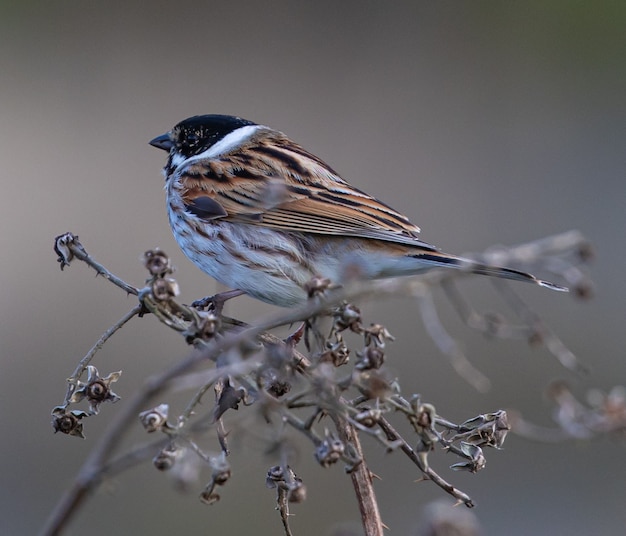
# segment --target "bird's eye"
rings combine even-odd
[[[196,132],[189,132],[187,136],[186,142],[191,146],[192,146],[196,145],[199,141],[200,137],[199,136]]]

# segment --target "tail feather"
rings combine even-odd
[[[568,288],[537,278],[533,275],[525,272],[508,268],[488,265],[459,257],[437,252],[435,253],[428,252],[420,255],[418,257],[443,266],[450,266],[476,274],[502,278],[510,280],[529,282],[555,291],[568,292]]]

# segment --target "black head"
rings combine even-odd
[[[256,124],[252,122],[235,116],[211,114],[191,117],[180,122],[169,132],[151,140],[150,145],[169,152],[174,147],[176,152],[186,158],[202,153],[228,134],[241,127]]]

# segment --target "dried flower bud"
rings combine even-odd
[[[327,432],[325,439],[315,448],[315,458],[322,467],[327,467],[335,463],[342,458],[345,450],[345,446],[341,440],[333,435]]]
[[[356,333],[360,333],[362,331],[361,320],[361,312],[359,308],[352,304],[344,303],[333,312],[335,327],[340,331],[348,329]]]
[[[459,432],[452,440],[463,437],[466,442],[479,446],[488,446],[500,449],[510,428],[507,415],[503,409],[493,413],[482,414],[459,425]]]
[[[107,398],[109,390],[102,380],[98,380],[93,382],[88,385],[86,395],[88,399],[93,400],[97,402],[102,402]]]
[[[450,468],[458,471],[460,470],[475,473],[484,468],[486,464],[486,460],[480,447],[466,442],[461,442],[460,447],[462,453],[467,457],[468,461],[451,465]]]
[[[270,468],[266,475],[266,488],[284,490],[288,491],[288,502],[297,503],[303,502],[306,498],[306,488],[302,481],[288,465],[286,468],[277,465]]]
[[[296,477],[291,487],[288,497],[288,502],[298,504],[305,501],[307,497],[307,488],[303,483],[301,479]]]
[[[84,439],[83,430],[83,424],[80,422],[83,418],[88,416],[88,413],[78,410],[67,411],[63,406],[55,407],[52,413],[52,424],[55,433],[60,432],[69,435],[79,437]]]
[[[104,402],[109,402],[114,403],[122,399],[111,390],[110,385],[118,380],[122,373],[121,371],[110,373],[105,377],[101,377],[96,367],[90,365],[87,368],[88,375],[87,382],[77,381],[74,390],[70,399],[70,403],[77,403],[86,398],[89,404],[89,414],[94,415],[99,413],[100,405]]]
[[[380,419],[382,415],[382,411],[379,409],[368,409],[360,412],[354,416],[354,420],[365,427],[370,428],[376,425]]]
[[[387,329],[383,325],[377,324],[371,324],[369,328],[366,329],[365,338],[365,346],[375,345],[379,347],[384,348],[386,342],[396,340]]]
[[[201,338],[206,339],[212,338],[219,330],[221,323],[219,316],[212,312],[203,312],[199,311],[198,315],[202,320],[200,326]]]
[[[511,429],[508,419],[507,413],[503,410],[494,413],[495,417],[491,435],[487,444],[495,448],[500,449],[502,446],[508,433]]]
[[[175,464],[177,460],[179,453],[177,448],[175,445],[171,444],[161,450],[153,459],[153,464],[155,468],[161,471],[166,471],[171,469]]]
[[[420,406],[418,415],[417,416],[417,421],[418,425],[426,429],[432,429],[436,416],[436,412],[435,407],[431,404],[424,403]]]
[[[164,427],[168,426],[167,423],[169,408],[169,404],[160,404],[160,405],[140,413],[139,418],[141,423],[149,434],[150,433],[161,430]]]
[[[319,357],[319,362],[326,363],[331,363],[336,367],[344,365],[349,361],[350,350],[345,343],[340,335],[337,335],[337,341],[333,343],[329,341],[326,342],[326,349]]]
[[[214,485],[208,485],[203,491],[200,495],[200,499],[204,504],[211,505],[219,501],[221,497],[220,495],[214,492]]]
[[[271,489],[276,488],[278,483],[285,482],[285,476],[283,467],[279,465],[270,467],[266,475],[266,487]]]
[[[352,381],[364,395],[371,399],[384,399],[392,389],[389,381],[381,371],[373,369],[360,371],[356,369],[353,373]]]
[[[363,351],[357,353],[358,358],[355,367],[358,370],[363,370],[378,369],[383,365],[385,357],[384,351],[381,347],[373,346],[366,346]]]
[[[284,374],[281,374],[276,368],[264,368],[259,375],[259,385],[268,393],[276,398],[283,396],[291,390],[291,383],[284,379]]]
[[[213,482],[217,485],[224,485],[229,479],[231,475],[231,468],[230,464],[227,459],[225,453],[222,452],[219,456],[211,457],[209,461],[209,464],[211,468],[212,474],[211,474]]]
[[[221,327],[221,320],[214,312],[206,312],[201,310],[197,310],[193,312],[193,320],[184,331],[181,332],[188,344],[194,344],[200,339],[205,341],[213,338],[219,331]]]
[[[203,491],[200,495],[200,500],[204,503],[210,505],[220,500],[220,496],[214,491],[216,486],[220,486],[226,483],[231,475],[231,470],[229,462],[226,459],[226,455],[223,451],[219,456],[211,457],[209,461],[212,471],[211,479]]]
[[[173,272],[172,271],[169,257],[162,251],[157,248],[157,249],[146,251],[144,255],[144,265],[152,276],[162,276]]]
[[[55,242],[54,249],[58,256],[57,260],[60,264],[61,271],[66,266],[68,266],[73,259],[75,254],[73,250],[74,248],[79,250],[86,255],[86,253],[77,236],[69,232],[55,237]]]
[[[155,299],[159,301],[166,301],[178,295],[179,293],[179,288],[178,284],[175,279],[167,278],[158,278],[153,281],[151,287],[151,291]]]

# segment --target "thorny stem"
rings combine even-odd
[[[365,536],[383,536],[383,525],[378,504],[373,485],[373,480],[374,476],[369,469],[365,460],[364,455],[358,434],[353,426],[340,416],[333,412],[331,415],[340,439],[345,443],[353,446],[357,458],[362,461],[351,471],[350,475],[353,486],[359,507]]]
[[[434,310],[430,296],[424,297],[424,289],[464,275],[460,272],[433,271],[411,282],[405,279],[374,281],[354,284],[342,289],[328,291],[324,296],[313,299],[303,306],[273,316],[253,327],[246,326],[234,333],[228,333],[218,341],[212,340],[205,349],[195,351],[186,358],[169,369],[147,380],[143,387],[128,401],[84,463],[73,485],[62,498],[50,517],[42,533],[46,536],[59,534],[106,472],[117,470],[143,456],[146,451],[137,448],[132,455],[111,459],[127,430],[136,419],[137,415],[151,400],[171,387],[175,380],[184,374],[188,374],[199,364],[241,344],[244,340],[271,337],[266,330],[300,321],[323,312],[330,306],[345,298],[356,299],[365,295],[408,293],[421,299],[421,308]],[[341,440],[352,447],[360,462],[352,469],[351,476],[359,504],[366,536],[383,536],[383,526],[372,484],[373,476],[363,460],[363,453],[356,430],[339,411],[328,411]],[[429,479],[460,501],[471,507],[473,503],[469,496],[458,490],[436,474],[382,416],[376,423],[391,442],[396,443]],[[547,238],[536,242],[537,246],[532,252],[538,256],[564,252],[586,243],[580,234],[574,232]],[[77,241],[68,245],[75,257],[87,263],[101,275],[129,293],[136,295],[140,292],[120,279],[90,257]],[[118,329],[142,309],[138,305],[105,334],[95,346],[96,350]],[[528,261],[528,245],[507,249],[508,258],[521,258]],[[214,371],[214,376],[206,380],[208,385],[227,374],[228,366]],[[256,366],[252,359],[231,367],[243,369]],[[303,356],[297,369],[302,373],[311,363]],[[435,343],[442,334],[441,330],[430,331]],[[450,336],[444,331],[444,339],[449,350]],[[80,362],[77,371],[90,361]],[[339,404],[349,404],[342,397]],[[436,313],[433,322],[439,322]],[[195,403],[190,405],[191,412]]]
[[[210,389],[214,382],[207,382],[200,388],[192,398],[183,412],[179,420],[180,426],[183,426],[188,419],[192,416],[195,408],[200,402],[205,393]]]
[[[474,507],[472,499],[466,494],[453,486],[443,479],[432,469],[424,464],[418,455],[386,419],[381,417],[378,422],[379,425],[390,441],[399,441],[401,450],[414,462],[423,474],[426,479],[431,480],[442,489],[469,507]]]
[[[289,497],[289,490],[279,485],[278,490],[278,498],[277,502],[280,515],[285,533],[285,536],[294,536],[290,528],[288,519],[289,515],[288,501]]]
[[[71,261],[71,256],[64,260],[62,253],[63,248],[68,248],[73,256],[84,262],[95,270],[97,274],[112,282],[115,285],[124,290],[129,294],[138,295],[138,289],[130,285],[114,274],[88,254],[78,240],[78,237],[68,232],[63,235],[56,237],[55,250],[59,255],[59,261],[61,264],[61,269]],[[69,242],[64,241],[69,240]]]

